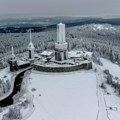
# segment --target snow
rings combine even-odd
[[[85,52],[76,50],[74,51],[72,51],[68,52],[68,57],[71,58],[79,58],[85,56],[83,57],[87,56],[91,57],[92,56],[92,52],[84,51]]]
[[[83,120],[96,120],[96,118],[98,110],[98,106],[96,92],[96,78],[95,74],[92,70],[90,71],[83,71],[85,70],[82,71],[66,73],[50,73],[45,73],[41,72],[33,71],[30,76],[30,81],[31,83],[29,89],[36,88],[36,91],[33,92],[34,98],[35,110],[34,112],[28,120],[38,120],[39,117],[39,120],[78,120],[82,119]]]
[[[114,77],[118,76],[116,77],[120,78],[120,67],[116,64],[113,63],[108,60],[101,58],[101,62],[103,63],[103,66],[99,66],[95,64],[93,68],[98,66],[98,70],[96,73],[92,70],[86,71],[87,70],[82,70],[73,72],[65,73],[50,73],[40,72],[32,70],[32,71],[29,77],[29,81],[30,81],[28,89],[32,94],[33,96],[33,102],[35,107],[33,107],[32,100],[32,96],[27,98],[29,98],[31,102],[29,109],[30,107],[31,109],[30,111],[27,115],[25,111],[21,111],[24,112],[24,115],[27,120],[81,120],[109,120],[107,119],[114,120],[120,120],[120,98],[117,93],[113,92],[116,91],[110,85],[106,84],[106,91],[105,91],[99,87],[103,81],[105,84],[105,81],[104,75],[102,71],[106,69],[108,69],[113,76]],[[7,68],[0,71],[0,78],[4,78],[4,76],[11,74],[8,68]],[[2,115],[6,112],[5,110],[1,113],[0,117],[1,119]],[[36,89],[36,91],[32,91],[32,87]],[[109,94],[106,93],[108,92]]]
[[[28,50],[34,50],[35,49],[33,43],[31,41],[28,46]]]
[[[103,58],[101,58],[101,62],[103,63],[103,67],[100,68],[103,70],[108,69],[112,75],[116,76],[114,77],[119,77],[120,79],[120,67],[116,64],[115,64],[108,60]]]
[[[41,72],[33,71],[30,76],[30,80],[31,84],[29,89],[36,88],[36,91],[31,93],[34,95],[35,112],[32,115],[28,120],[33,120],[31,119],[37,120],[38,116],[40,120],[44,119],[51,120],[80,120],[78,119],[87,120],[96,120],[98,117],[98,120],[109,120],[107,119],[116,120],[120,120],[119,111],[120,113],[120,98],[114,93],[114,89],[109,85],[107,85],[107,90],[110,94],[109,95],[103,90],[99,87],[105,78],[103,76],[102,70],[108,69],[113,76],[118,76],[120,79],[120,68],[118,65],[114,64],[108,60],[101,58],[101,60],[103,64],[103,66],[99,66],[99,71],[95,74],[92,70],[88,71],[84,71],[84,70],[76,72],[64,73],[45,73]],[[96,77],[96,74],[98,74],[98,77]]]
[[[0,78],[4,77],[5,75],[9,73],[9,68],[5,68],[5,69],[0,70]]]
[[[93,29],[96,30],[101,30],[105,29],[108,30],[108,28],[103,25],[98,24],[100,25],[96,24],[95,24]]]
[[[18,60],[17,62],[18,66],[21,65],[27,64],[31,62],[27,61]]]
[[[43,62],[45,61],[41,62],[43,61],[37,62],[35,62],[34,65],[46,67],[53,67],[51,68],[60,67],[58,68],[63,67],[71,67],[81,65],[85,63],[87,64],[91,62],[87,60],[82,61],[78,59],[78,62],[74,62],[74,60],[67,59],[69,60],[61,61],[55,61],[57,62],[52,61],[48,63]]]
[[[92,56],[93,52],[83,51],[85,52],[84,55],[85,56],[93,57]]]
[[[106,103],[107,110],[109,119],[114,120],[120,120],[120,113],[119,115],[120,111],[120,97],[118,96],[114,93],[114,89],[112,88],[110,87],[112,86],[106,85],[107,87],[107,91],[109,94],[108,96],[105,92],[104,95]],[[110,109],[111,108],[113,109]]]
[[[8,113],[9,109],[0,108],[2,111],[0,114],[0,120],[2,120],[3,115],[7,113]]]
[[[77,58],[82,57],[83,53],[82,51],[70,51],[68,54],[69,58]]]
[[[56,61],[54,56],[49,63],[45,61],[48,61],[44,58],[43,58],[40,60],[34,63],[34,64],[39,66],[40,64],[40,66],[49,67],[69,67],[83,64],[84,63],[90,63],[90,59],[92,55],[92,52],[83,51],[85,52],[81,51],[75,50],[77,51],[72,51],[68,52],[68,59],[66,60],[60,61]],[[52,56],[53,52],[51,51],[45,51],[41,53],[41,55],[46,56]],[[87,57],[88,59],[89,60],[84,60],[84,57]]]
[[[12,76],[12,72],[11,74],[8,66],[7,68],[0,70],[0,79],[4,80],[4,81],[8,80],[11,81]]]
[[[53,53],[53,51],[44,51],[40,54],[43,56],[51,56]]]
[[[109,85],[107,84],[106,83],[107,91],[109,94],[105,94],[107,93],[104,91],[104,96],[106,103],[107,110],[109,119],[112,120],[120,120],[120,113],[119,115],[120,111],[120,98],[117,93],[113,92],[116,90]],[[120,67],[116,64],[113,63],[106,59],[102,58],[101,59],[102,64],[103,62],[103,66],[100,68],[103,70],[108,69],[113,76],[114,77],[118,76],[116,77],[120,78]],[[105,80],[103,77],[103,81],[105,82]],[[111,108],[113,109],[110,109]]]
[[[116,30],[115,27],[111,26],[113,25],[105,24],[93,24],[93,30],[96,30],[94,31],[99,30]]]

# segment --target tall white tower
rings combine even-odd
[[[65,39],[65,24],[60,23],[60,24],[57,25],[57,41],[58,43],[62,43],[66,42]]]
[[[32,41],[31,28],[30,30],[30,42],[28,46],[29,56],[30,59],[33,59],[34,57],[34,49],[35,49],[33,44]]]
[[[61,23],[60,22],[57,26],[57,42],[55,44],[55,60],[60,61],[67,60],[68,58],[68,52],[67,47],[68,45],[65,38],[65,24]]]

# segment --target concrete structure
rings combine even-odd
[[[69,72],[78,70],[83,69],[87,70],[92,69],[92,64],[91,59],[89,59],[90,58],[92,57],[92,53],[91,52],[83,51],[69,51],[68,54],[68,59],[63,61],[58,61],[54,60],[54,58],[48,61],[47,59],[41,58],[40,61],[38,61],[32,64],[33,69],[36,70],[46,72]],[[44,52],[43,52],[46,56],[46,54],[49,55],[51,54],[47,54],[50,52],[47,53],[46,51]],[[84,56],[85,56],[88,55],[88,56],[88,60],[87,57],[85,61]]]
[[[52,65],[54,66],[51,66],[47,65],[49,66],[42,65],[38,64],[40,65],[36,64],[33,64],[33,69],[36,70],[44,72],[68,72],[75,71],[83,69],[88,70],[92,69],[92,62],[88,62],[90,61],[86,62],[76,65],[60,66],[56,66]]]
[[[32,42],[31,29],[30,30],[30,42],[28,46],[29,55],[29,59],[33,59],[34,57],[34,48],[35,50],[33,43]]]
[[[65,24],[60,23],[60,24],[57,25],[57,42],[55,44],[55,60],[58,61],[63,61],[68,59],[68,48],[67,50],[68,45],[65,38]]]
[[[13,46],[12,48],[12,54],[10,58],[8,63],[9,63],[11,73],[12,72],[22,69],[26,68],[30,66],[30,62],[26,62],[20,61],[22,62],[18,61],[17,60],[15,56]]]

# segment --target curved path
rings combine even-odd
[[[13,97],[19,90],[20,92],[21,84],[23,79],[24,73],[28,70],[32,68],[30,67],[28,68],[23,70],[18,73],[16,77],[13,81],[14,81],[11,86],[12,86],[10,90],[10,92],[7,96],[6,94],[6,98],[5,96],[1,99],[0,100],[0,105],[1,107],[5,107],[9,105],[13,104]]]

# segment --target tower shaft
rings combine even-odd
[[[34,57],[34,48],[35,50],[33,43],[32,44],[32,39],[31,28],[30,31],[30,42],[28,46],[29,56],[30,59],[33,59]]]
[[[57,25],[57,41],[58,43],[62,43],[66,42],[65,37],[65,24],[60,23],[60,24]]]
[[[67,60],[68,56],[67,45],[68,47],[67,41],[66,43],[65,32],[65,24],[60,23],[60,24],[57,25],[57,40],[55,44],[55,59],[56,61],[60,61]]]

